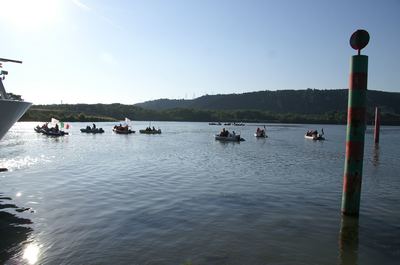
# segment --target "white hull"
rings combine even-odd
[[[8,131],[23,115],[28,109],[31,105],[31,103],[23,101],[12,100],[4,99],[0,99],[0,141]]]
[[[322,135],[318,135],[317,137],[317,135],[313,135],[311,136],[305,135],[305,139],[316,140],[325,140],[325,139]]]

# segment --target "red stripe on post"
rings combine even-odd
[[[349,89],[360,90],[366,90],[367,88],[367,73],[352,73],[350,74]]]
[[[348,159],[357,160],[355,161],[360,160],[362,161],[363,157],[363,143],[361,142],[350,142],[350,141],[346,143],[346,158]]]
[[[362,175],[357,172],[353,174],[346,174],[344,177],[343,193],[344,192],[348,192],[350,193],[359,192],[361,191],[361,187]]]
[[[349,120],[350,118],[352,119],[347,121],[365,121],[366,115],[366,108],[364,107],[352,107],[348,108],[348,116]]]

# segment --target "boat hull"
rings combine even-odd
[[[68,132],[60,131],[56,132],[52,131],[49,130],[49,131],[42,130],[41,134],[42,133],[44,135],[54,137],[59,137],[64,136],[69,134]]]
[[[146,130],[140,130],[138,131],[142,134],[161,134],[161,130],[159,129],[157,130],[150,130],[152,131]]]
[[[239,136],[241,135],[229,136],[224,137],[226,136],[215,135],[215,140],[223,141],[236,142],[244,141],[244,139]]]
[[[324,137],[320,135],[316,136],[316,135],[311,136],[305,135],[305,137],[304,135],[305,139],[316,140],[325,140],[325,139]]]
[[[90,133],[95,134],[100,133],[104,133],[104,130],[102,128],[90,129],[83,128],[79,130],[83,133]]]
[[[0,141],[8,131],[23,115],[28,109],[31,105],[32,103],[27,102],[23,101],[12,100],[4,99],[0,99]]]
[[[114,132],[118,134],[130,134],[135,133],[135,131],[129,130],[123,130],[113,129]]]

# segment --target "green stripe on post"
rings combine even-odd
[[[348,174],[354,174],[356,172],[362,172],[363,163],[361,159],[361,162],[353,160],[350,159],[345,165],[345,169]]]
[[[342,203],[342,205],[346,205],[346,209],[342,207],[342,213],[345,215],[355,216],[359,216],[360,199],[361,193],[362,192],[343,192]]]
[[[350,69],[351,73],[367,73],[368,71],[368,56],[364,55],[354,55],[351,60],[350,63]]]
[[[348,102],[349,106],[354,107],[364,107],[365,109],[366,101],[366,90],[353,90],[352,93],[349,93],[348,97]]]

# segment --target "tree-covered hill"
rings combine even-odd
[[[214,110],[230,110],[245,109],[269,111],[276,113],[320,114],[335,111],[341,112],[347,109],[347,98],[348,93],[347,89],[327,90],[308,89],[306,90],[290,90],[268,91],[263,91],[238,94],[216,95],[207,95],[191,100],[176,100],[162,99],[141,103],[134,105],[145,109],[162,110],[178,108],[188,108]],[[400,114],[400,93],[377,91],[368,91],[367,102],[367,106],[370,111],[376,106],[380,106],[384,112]]]
[[[347,111],[347,90],[324,90],[309,89],[301,90],[263,91],[240,94],[218,95],[209,95],[191,100],[174,100],[162,99],[133,105],[115,104],[73,104],[51,105],[33,105],[20,120],[25,121],[48,121],[53,117],[65,121],[119,121],[127,117],[132,120],[186,121],[200,121],[204,122],[217,121],[268,122],[293,123],[325,123],[342,124],[346,123]],[[372,123],[375,106],[380,106],[382,115],[382,123],[390,125],[400,125],[400,93],[376,91],[368,91],[367,104],[368,111],[367,118],[368,124]]]

